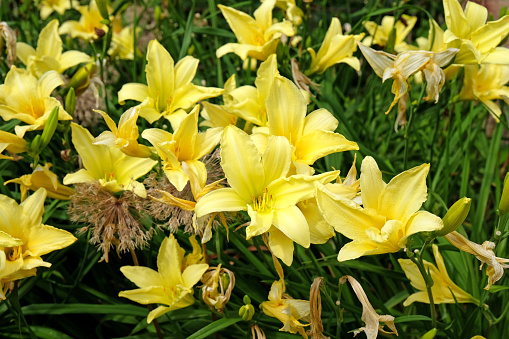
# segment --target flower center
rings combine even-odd
[[[253,210],[254,210],[258,212],[263,213],[269,212],[274,209],[274,201],[273,196],[269,193],[267,188],[266,188],[261,196],[255,197],[254,195],[252,196],[253,202],[253,206],[252,204]]]
[[[115,173],[113,172],[108,171],[110,170],[105,169],[104,172],[105,176],[104,177],[105,182],[109,182],[110,181],[115,180]]]
[[[8,247],[4,248],[5,253],[6,255],[6,259],[9,261],[14,261],[22,257],[22,252],[23,252],[21,244],[20,246],[12,247]]]

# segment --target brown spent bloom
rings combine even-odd
[[[228,269],[221,268],[221,263],[216,268],[211,267],[208,272],[203,275],[201,279],[204,285],[202,287],[202,297],[204,302],[212,308],[214,308],[220,313],[222,313],[230,298],[233,289],[235,285],[235,275]],[[225,286],[226,282],[228,286]]]
[[[379,331],[388,334],[394,334],[398,335],[394,322],[394,317],[390,315],[378,315],[371,304],[359,282],[351,276],[345,275],[339,279],[339,285],[344,284],[348,281],[357,296],[363,307],[363,310],[361,318],[365,323],[365,327],[360,328],[354,332],[354,336],[364,331],[368,339],[376,339]],[[379,322],[384,322],[392,331],[385,331]]]
[[[331,339],[323,335],[324,330],[321,318],[322,305],[321,302],[320,287],[324,287],[323,281],[323,277],[316,277],[311,285],[310,294],[310,316],[311,320],[310,325],[310,330],[307,331],[307,335],[314,339]]]
[[[17,40],[15,32],[9,27],[7,23],[2,21],[0,24],[0,54],[3,49],[3,44],[5,40],[7,52],[7,58],[8,66],[11,67],[15,62],[17,57],[16,44]]]
[[[255,339],[266,339],[265,333],[263,331],[257,324],[253,324],[251,327],[252,338]]]
[[[481,262],[480,269],[481,271],[484,264],[487,264],[486,274],[488,277],[488,285],[483,289],[489,290],[492,285],[502,278],[505,268],[509,268],[509,266],[505,263],[509,263],[509,259],[496,257],[495,252],[494,254],[495,243],[490,241],[486,241],[481,245],[468,240],[458,232],[454,231],[444,236],[452,245],[461,250],[475,256]]]
[[[110,248],[115,245],[118,256],[121,252],[133,251],[137,248],[141,248],[145,247],[152,236],[154,229],[147,231],[141,223],[141,218],[144,204],[142,200],[146,200],[133,193],[132,191],[123,191],[119,199],[113,194],[103,189],[99,182],[85,183],[75,184],[75,194],[71,196],[71,203],[69,207],[70,221],[87,223],[88,225],[78,230],[79,234],[91,229],[92,235],[89,242],[98,246],[98,250],[102,251],[104,256],[99,260],[108,262]]]

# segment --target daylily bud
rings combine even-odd
[[[434,328],[424,334],[420,339],[432,339],[436,336],[437,330],[438,329]]]
[[[507,173],[504,181],[504,185],[502,195],[500,200],[498,213],[501,216],[508,214],[509,214],[509,173]]]
[[[65,108],[66,112],[73,116],[76,104],[76,98],[75,91],[73,87],[71,87],[68,92],[65,102]]]
[[[156,22],[157,27],[159,27],[161,18],[161,12],[162,14],[161,8],[160,6],[156,6],[154,10],[154,18]]]
[[[245,304],[251,304],[251,300],[249,296],[247,295],[246,294],[243,298],[244,305]]]
[[[82,94],[88,87],[90,83],[90,79],[96,71],[97,67],[94,61],[81,68],[76,72],[68,83],[68,87],[73,87],[75,90],[75,95],[78,96]]]
[[[469,212],[471,204],[471,199],[465,197],[458,200],[449,210],[443,218],[444,227],[440,230],[436,231],[434,235],[439,236],[444,236],[449,233],[454,231],[463,223]]]
[[[46,148],[49,143],[51,140],[56,129],[58,123],[59,113],[59,107],[57,106],[52,110],[48,119],[45,125],[41,136],[41,140],[38,152],[39,153],[45,148]]]
[[[28,147],[28,151],[29,155],[33,157],[38,154],[38,152],[41,142],[41,135],[37,134],[39,135],[36,135]]]
[[[239,309],[239,315],[244,321],[248,321],[251,320],[255,312],[254,308],[252,304],[248,304],[243,306]]]

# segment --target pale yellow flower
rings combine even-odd
[[[395,31],[394,44],[393,48],[397,53],[406,51],[413,48],[404,41],[417,22],[417,17],[403,14],[396,23],[394,16],[385,16],[383,17],[380,25],[372,21],[364,22],[363,25],[370,35],[364,39],[362,43],[368,46],[375,44],[383,47],[387,46],[388,43],[393,30]]]
[[[25,126],[16,126],[15,130],[17,137],[23,137],[26,131],[38,130],[43,128],[54,107],[59,107],[58,120],[71,120],[72,118],[64,109],[58,100],[50,96],[52,92],[55,88],[64,84],[60,75],[55,71],[48,71],[38,79],[33,76],[28,70],[16,68],[14,65],[7,74],[4,84],[0,86],[0,116],[5,120],[17,119],[29,124]]]
[[[105,32],[108,32],[108,26],[102,23],[103,18],[100,13],[95,0],[91,0],[88,6],[80,6],[76,9],[81,13],[81,17],[79,21],[70,20],[63,23],[59,30],[59,34],[69,34],[73,38],[77,37],[87,41],[99,39],[95,29],[99,29]]]
[[[304,15],[303,11],[296,5],[295,0],[277,0],[275,6],[282,9],[285,13],[285,17],[289,20],[295,25],[293,26],[299,26],[302,22],[302,18]],[[261,0],[262,3],[268,0]]]
[[[84,168],[74,173],[67,174],[63,181],[65,185],[77,183],[90,182],[98,181],[106,190],[114,193],[123,190],[130,190],[142,197],[146,197],[146,191],[144,185],[136,180],[150,171],[157,162],[153,159],[132,157],[126,155],[117,148],[93,144],[94,138],[88,130],[74,123],[71,124],[72,134],[72,141],[81,159]]]
[[[445,82],[445,75],[442,68],[450,63],[458,51],[458,49],[450,48],[442,52],[436,53],[425,51],[411,51],[405,52],[395,55],[375,50],[358,43],[361,51],[375,72],[384,82],[390,78],[394,79],[393,85],[391,90],[395,97],[386,113],[387,114],[409,90],[408,78],[415,73],[422,72],[427,82],[427,92],[428,96],[423,99],[427,100],[434,100],[438,103],[439,94]]]
[[[39,5],[40,15],[41,19],[44,20],[55,11],[61,15],[63,15],[67,9],[76,8],[79,6],[79,1],[75,0],[42,0]]]
[[[41,188],[19,205],[13,199],[0,194],[0,212],[2,219],[0,226],[0,266],[4,266],[0,273],[0,299],[5,299],[3,288],[5,283],[36,275],[36,267],[50,267],[51,263],[44,261],[41,256],[56,250],[69,246],[77,240],[71,233],[51,226],[42,224],[42,216],[44,212],[44,203],[46,196],[46,190]]]
[[[257,72],[257,76],[255,80],[255,86],[246,85],[237,88],[236,85],[235,75],[232,75],[225,84],[225,91],[223,95],[224,103],[224,107],[233,114],[245,120],[249,123],[259,126],[267,126],[267,116],[266,99],[270,89],[278,72],[277,67],[277,59],[275,54],[272,54],[261,64]]]
[[[55,174],[50,170],[51,164],[47,162],[44,166],[38,165],[32,174],[24,175],[18,178],[7,181],[4,184],[12,183],[16,183],[20,185],[21,197],[21,201],[24,201],[27,195],[27,190],[29,189],[35,191],[42,187],[46,189],[47,194],[50,198],[64,200],[69,200],[71,195],[74,194],[74,190],[71,188],[61,184]]]
[[[162,117],[169,119],[175,131],[187,114],[185,110],[195,106],[197,102],[209,98],[218,96],[223,93],[223,89],[193,85],[192,81],[198,68],[199,60],[190,56],[186,56],[175,65],[171,56],[165,48],[156,40],[152,40],[148,44],[146,73],[147,85],[136,83],[125,84],[118,93],[118,100],[120,104],[124,104],[126,100],[133,100],[141,102],[139,115],[152,123]]]
[[[229,125],[235,125],[237,121],[237,116],[231,114],[229,110],[226,109],[222,106],[203,101],[201,104],[203,108],[200,113],[204,120],[205,121],[200,122],[200,126],[204,126],[212,128],[217,127],[225,127]]]
[[[479,305],[479,301],[455,284],[448,275],[444,261],[438,250],[438,246],[432,245],[436,266],[429,262],[424,260],[424,266],[426,271],[430,274],[434,284],[431,288],[435,304],[448,303],[473,303]],[[398,261],[412,285],[418,292],[412,294],[404,301],[403,305],[408,306],[414,302],[430,303],[429,297],[426,288],[426,284],[417,266],[409,259],[398,259]]]
[[[509,16],[505,16],[496,21],[486,22],[488,17],[488,11],[486,7],[473,2],[468,1],[464,10],[458,0],[443,0],[445,16],[445,20],[447,27],[443,38],[448,47],[460,48],[455,60],[456,64],[468,64],[493,63],[506,64],[509,59],[509,49],[502,47],[497,47],[500,43],[509,33]]]
[[[135,33],[133,27],[125,27],[118,33],[114,32],[112,38],[112,43],[111,47],[108,52],[109,55],[114,58],[116,57],[120,59],[127,60],[133,60],[136,52],[140,53],[138,48],[134,49],[134,41]],[[140,27],[136,27],[136,35],[138,35],[141,30]]]
[[[93,145],[104,145],[110,147],[115,147],[121,150],[125,155],[144,158],[152,156],[152,151],[146,146],[138,143],[139,133],[137,123],[140,107],[133,107],[124,112],[120,118],[118,125],[118,129],[114,121],[110,118],[108,114],[102,111],[96,110],[95,112],[101,114],[110,130],[102,132],[94,141]]]
[[[387,185],[382,178],[382,174],[373,158],[368,156],[363,161],[361,167],[360,185],[362,201],[362,207],[353,201],[338,194],[334,194],[319,184],[316,197],[318,204],[327,222],[334,226],[336,231],[353,240],[342,247],[338,254],[338,261],[355,259],[365,255],[370,255],[396,252],[405,247],[407,239],[411,235],[421,232],[440,230],[444,225],[440,218],[426,211],[419,211],[427,196],[426,178],[429,171],[429,163],[408,170],[396,176]]]
[[[291,163],[291,148],[287,138],[280,136],[270,136],[263,154],[261,155],[248,134],[233,126],[227,126],[224,130],[221,137],[221,164],[230,187],[214,190],[202,197],[195,206],[196,218],[215,212],[247,210],[252,221],[246,230],[247,239],[261,234],[268,233],[270,250],[287,265],[291,265],[293,259],[294,241],[304,247],[310,247],[310,235],[309,226],[304,216],[296,204],[301,201],[311,198],[314,194],[314,180],[331,181],[337,176],[337,172],[329,173],[314,177],[299,175],[287,177]]]
[[[492,285],[502,278],[505,268],[509,268],[509,259],[496,257],[495,252],[494,254],[495,243],[490,241],[486,241],[481,245],[468,240],[458,232],[455,231],[445,235],[445,238],[453,245],[457,248],[473,255],[481,262],[480,270],[485,263],[487,265],[486,274],[488,277],[488,285],[483,289],[489,290]]]
[[[364,37],[364,33],[357,35],[343,35],[342,33],[341,24],[338,18],[333,18],[330,26],[326,34],[318,53],[316,53],[312,48],[308,48],[308,51],[311,55],[312,61],[309,70],[306,74],[319,73],[323,73],[328,68],[338,63],[345,63],[358,71],[360,68],[360,63],[358,58],[353,56],[353,52],[357,51],[357,46],[356,41],[360,41]]]
[[[207,177],[207,171],[204,163],[198,159],[208,154],[215,148],[219,141],[222,128],[210,128],[202,133],[198,133],[198,128],[199,106],[196,106],[193,110],[182,122],[173,134],[164,130],[154,128],[143,131],[142,137],[150,142],[155,148],[162,160],[163,169],[168,179],[175,187],[178,191],[182,191],[189,181],[194,192],[200,192],[205,185]],[[196,177],[196,180],[189,179]]]
[[[24,139],[19,137],[14,134],[3,131],[0,131],[0,152],[3,152],[5,150],[12,154],[22,153],[27,151],[27,143]],[[0,153],[0,159],[7,159],[14,160],[14,156],[7,156]],[[0,93],[1,91],[1,85],[0,87]],[[1,103],[1,97],[0,100]]]
[[[233,32],[240,43],[229,43],[221,47],[217,50],[216,55],[219,58],[228,53],[236,53],[243,61],[249,57],[262,61],[275,52],[280,38],[283,34],[289,37],[295,35],[295,29],[290,21],[277,22],[273,23],[272,12],[277,0],[266,0],[261,5],[254,13],[254,18],[245,13],[230,7],[218,5]]]
[[[308,337],[304,328],[305,327],[309,326],[310,316],[310,301],[294,299],[283,293],[285,289],[284,281],[280,280],[278,281],[274,281],[268,296],[268,301],[261,302],[260,307],[266,315],[276,318],[285,325],[279,330],[292,333],[299,333],[302,337],[307,339]],[[302,320],[307,323],[301,323]]]
[[[54,19],[45,26],[41,31],[38,39],[37,48],[35,49],[31,46],[23,42],[17,42],[17,56],[27,67],[33,75],[39,78],[46,72],[50,70],[54,70],[61,74],[66,70],[81,63],[88,63],[92,61],[91,57],[82,52],[73,50],[62,53],[62,41],[58,33],[58,29],[59,23],[57,19]]]
[[[157,263],[158,271],[142,266],[123,266],[120,270],[127,278],[139,287],[138,289],[121,291],[118,296],[124,297],[141,304],[151,304],[155,303],[162,304],[150,312],[147,318],[147,322],[150,323],[156,318],[170,311],[190,306],[195,302],[193,295],[193,286],[198,283],[202,276],[208,268],[208,264],[190,264],[184,267],[185,258],[184,257],[185,251],[179,245],[172,233],[169,237],[164,239],[161,245],[157,259]]]
[[[473,100],[480,101],[498,122],[502,113],[501,108],[492,100],[502,99],[509,104],[509,86],[505,86],[509,83],[509,65],[503,65],[491,64],[489,65],[467,65],[464,67],[465,73],[463,86],[458,98],[462,100]]]

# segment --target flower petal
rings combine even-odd
[[[272,252],[275,256],[283,261],[287,266],[291,266],[293,259],[294,245],[293,241],[289,238],[281,231],[275,227],[272,227],[269,231],[269,245]]]
[[[207,214],[215,212],[230,211],[234,211],[247,210],[248,204],[252,202],[252,198],[246,201],[232,188],[223,188],[221,189],[215,190],[208,193],[204,196],[200,198],[195,207],[195,213],[197,217],[201,217]]]
[[[134,100],[140,102],[142,102],[150,96],[148,86],[143,84],[133,83],[129,83],[123,85],[121,89],[118,93],[118,101],[120,105],[124,105],[126,100]],[[141,113],[140,111],[140,115],[143,116]]]
[[[325,156],[333,153],[359,149],[357,143],[347,140],[343,135],[329,131],[320,130],[316,130],[313,132],[303,136],[296,145],[296,161],[311,165],[317,160]]]
[[[306,248],[310,246],[310,239],[309,226],[306,219],[300,210],[297,206],[288,206],[290,207],[275,210],[273,222],[274,226],[284,233],[285,235],[293,241]]]
[[[386,185],[382,178],[382,174],[377,165],[376,161],[372,157],[368,156],[363,161],[361,165],[361,172],[360,181],[362,201],[365,208],[370,208],[378,210],[379,206],[379,198],[382,192]]]

